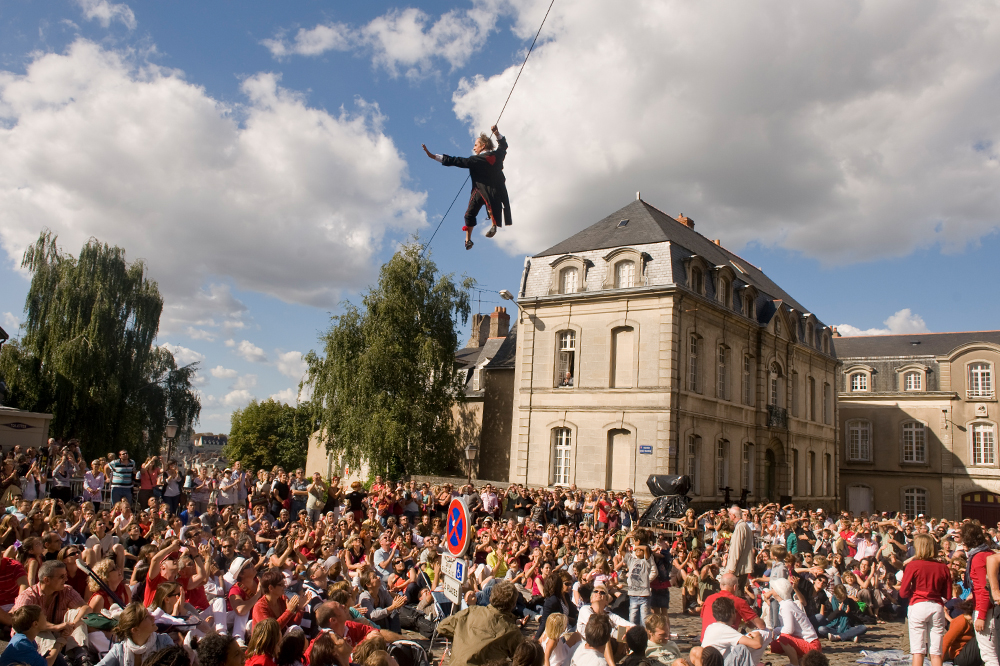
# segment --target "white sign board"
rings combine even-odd
[[[459,605],[461,602],[461,583],[452,577],[446,575],[443,579],[442,589],[446,597],[454,603]]]
[[[441,570],[444,575],[455,579],[460,583],[464,583],[467,571],[467,562],[463,559],[453,557],[445,553],[442,557],[442,563]]]

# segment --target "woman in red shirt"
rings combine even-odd
[[[252,616],[255,625],[265,619],[270,618],[275,620],[282,632],[291,624],[299,624],[302,618],[302,613],[298,611],[301,600],[298,595],[293,596],[287,603],[284,597],[285,587],[285,579],[283,573],[277,569],[270,569],[260,576],[260,590],[263,595],[254,605]]]
[[[908,621],[911,653],[913,666],[923,666],[924,654],[929,653],[932,666],[943,666],[942,645],[947,626],[944,603],[950,597],[951,577],[947,564],[933,560],[936,554],[936,544],[928,534],[917,534],[914,539],[915,556],[905,567],[899,591],[900,597],[909,597]],[[924,636],[930,629],[930,645],[928,651]]]
[[[273,618],[266,618],[258,622],[255,617],[255,622],[250,640],[247,645],[245,666],[276,666],[275,660],[277,656],[281,633],[278,623]]]

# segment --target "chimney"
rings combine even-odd
[[[717,246],[721,246],[721,239],[714,239],[714,241],[713,241]]]
[[[489,331],[490,317],[483,314],[473,314],[471,335],[466,347],[482,347],[487,339]]]
[[[506,337],[509,331],[509,324],[510,318],[506,311],[505,307],[496,306],[494,311],[490,315],[489,338],[502,338]]]
[[[641,201],[641,192],[639,191],[637,191],[636,195],[636,199],[637,201]]]
[[[684,225],[693,230],[695,225],[692,219],[687,217],[683,214],[679,214],[677,218],[676,217],[677,221]]]
[[[832,337],[837,338],[842,337],[840,333],[838,331],[836,326],[831,326]]]

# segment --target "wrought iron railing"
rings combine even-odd
[[[788,429],[788,409],[772,405],[767,405],[767,427],[773,429]]]

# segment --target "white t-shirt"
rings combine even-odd
[[[743,636],[739,631],[722,622],[713,622],[705,631],[701,644],[702,648],[710,646],[716,648],[724,657],[728,656],[729,650],[738,643]]]
[[[607,663],[602,653],[600,653],[586,646],[583,646],[577,649],[570,662],[571,666],[607,666]]]

